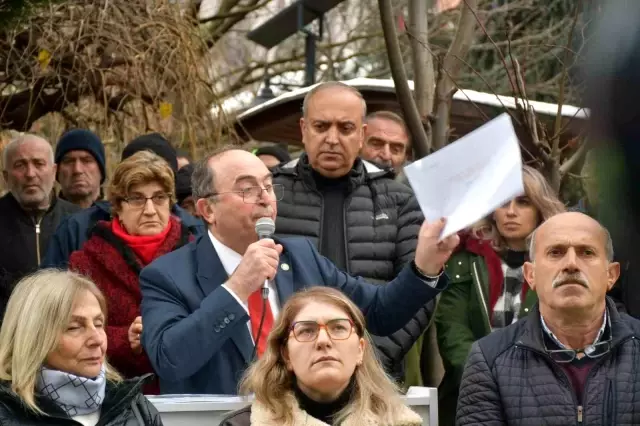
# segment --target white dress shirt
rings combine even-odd
[[[225,245],[215,238],[209,230],[208,233],[214,248],[228,276],[232,275],[242,260],[242,255],[241,255]],[[269,293],[268,297],[274,321],[279,311],[279,306],[278,297],[274,283],[270,280],[269,285]],[[222,284],[222,287],[226,289],[246,311],[250,315],[248,303],[242,301],[226,284]],[[251,321],[247,321],[247,325],[249,332],[253,339],[251,324]]]

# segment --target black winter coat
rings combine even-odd
[[[155,408],[141,393],[141,388],[144,383],[152,375],[147,375],[142,377],[128,380],[119,383],[107,382],[104,401],[102,405],[100,417],[97,426],[162,426],[162,421],[159,414]],[[45,412],[47,416],[38,415],[23,404],[19,396],[12,392],[8,382],[0,382],[0,425],[5,426],[77,426],[81,424],[69,418],[50,398],[38,396],[36,400],[38,407]]]
[[[610,352],[596,360],[590,371],[583,394],[584,400],[580,406],[567,375],[544,351],[542,328],[537,304],[527,317],[510,326],[492,333],[473,344],[463,375],[457,409],[456,424],[460,426],[471,425],[494,426],[539,425],[556,426],[577,425],[600,426],[625,426],[640,425],[640,321],[617,311],[613,300],[607,299],[611,325],[612,340]]]
[[[347,273],[353,276],[363,276],[368,282],[385,284],[395,278],[405,265],[414,258],[419,230],[424,218],[411,188],[395,180],[393,172],[382,170],[370,163],[357,159],[350,173],[350,190],[345,201],[344,240],[335,243],[345,245],[347,258]],[[278,214],[276,222],[276,234],[281,237],[300,236],[309,238],[319,250],[322,231],[323,198],[317,190],[311,168],[305,153],[300,158],[273,170],[275,183],[284,185],[284,197],[278,204]],[[427,327],[433,314],[434,302],[430,302],[414,316],[413,320],[402,329],[388,337],[373,336],[379,356],[386,371],[399,381],[403,376],[403,358]]]
[[[79,211],[79,207],[66,201],[54,197],[50,207],[42,217],[38,220],[24,210],[10,192],[0,198],[0,238],[1,242],[0,257],[0,315],[4,315],[4,311],[10,295],[17,282],[26,275],[38,269],[39,264],[45,253],[47,245],[61,220],[73,213]]]

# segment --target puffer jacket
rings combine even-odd
[[[100,426],[163,426],[162,421],[158,412],[152,404],[141,394],[141,388],[145,381],[149,380],[151,374],[141,377],[124,381],[119,383],[107,382],[104,399],[98,424]],[[25,406],[19,396],[12,392],[8,382],[0,382],[0,425],[5,426],[77,426],[81,424],[73,420],[49,398],[36,395],[36,402],[39,408],[48,415],[39,415]]]
[[[556,426],[576,425],[595,426],[631,426],[640,424],[640,321],[617,311],[613,300],[606,298],[611,324],[611,351],[596,360],[590,371],[583,394],[582,405],[578,405],[576,395],[565,372],[546,354],[543,344],[543,333],[537,304],[527,317],[503,329],[498,330],[474,343],[464,371],[458,404],[456,424],[460,426],[470,425],[495,426],[539,425]]]
[[[17,282],[26,275],[37,270],[40,262],[44,256],[48,245],[59,223],[72,214],[81,209],[77,206],[60,199],[53,197],[49,208],[43,215],[37,218],[25,211],[11,193],[7,194],[0,198],[0,235],[3,248],[0,252],[0,313],[3,317],[6,304]]]
[[[368,162],[357,159],[350,173],[350,190],[345,201],[344,240],[335,242],[345,244],[347,260],[347,273],[353,276],[363,276],[368,282],[385,284],[395,278],[407,263],[413,260],[415,252],[419,230],[424,218],[411,188],[394,180],[393,172],[380,169]],[[308,238],[319,248],[322,232],[323,197],[316,189],[311,167],[306,154],[274,170],[274,183],[284,185],[284,197],[278,204],[278,214],[276,222],[276,235],[280,237],[300,236]],[[403,376],[403,359],[428,326],[434,310],[434,302],[430,302],[414,316],[413,320],[402,329],[387,337],[373,336],[378,355],[386,371],[399,381]]]

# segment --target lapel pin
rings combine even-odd
[[[288,264],[286,263],[282,263],[281,265],[281,269],[285,271],[288,271],[290,268]]]

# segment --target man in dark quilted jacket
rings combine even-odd
[[[419,228],[424,218],[411,188],[394,180],[394,171],[383,170],[358,157],[364,141],[366,105],[362,95],[355,89],[340,82],[327,82],[316,86],[307,93],[303,103],[303,116],[300,123],[305,152],[300,158],[274,169],[274,183],[284,185],[284,197],[278,204],[278,214],[276,222],[276,234],[281,237],[292,236],[306,237],[315,244],[321,254],[328,258],[340,269],[354,276],[360,276],[383,285],[392,280],[414,256]],[[390,337],[374,337],[379,356],[387,372],[400,382],[404,379],[404,357],[429,324],[434,304],[430,304],[416,314],[410,323]]]
[[[474,343],[464,371],[457,408],[457,425],[585,425],[640,425],[640,321],[617,311],[615,304],[605,295],[619,277],[620,265],[613,261],[613,245],[608,231],[592,218],[579,212],[569,212],[556,215],[545,222],[531,235],[530,260],[524,266],[524,275],[531,288],[538,293],[539,303],[527,317]]]

